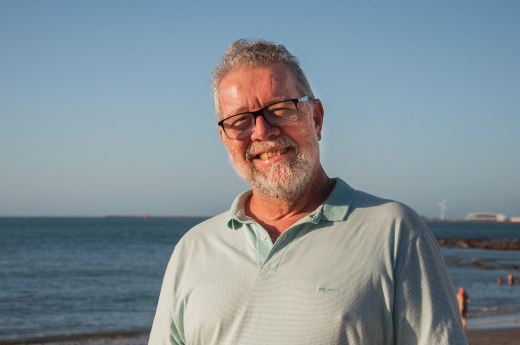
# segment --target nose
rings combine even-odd
[[[272,126],[267,122],[263,116],[258,116],[255,121],[255,127],[254,131],[251,136],[252,141],[263,141],[271,139],[279,135],[281,130],[277,127]]]

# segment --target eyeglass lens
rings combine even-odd
[[[271,126],[278,127],[285,126],[297,120],[297,106],[293,100],[274,104],[264,109],[263,114],[264,118]],[[253,133],[255,128],[255,117],[250,113],[246,113],[234,116],[233,116],[225,120],[222,124],[224,130],[228,137],[235,139],[243,138]]]

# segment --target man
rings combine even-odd
[[[468,307],[467,306],[471,301],[469,297],[466,293],[464,288],[460,287],[458,293],[456,297],[459,305],[459,308],[462,320],[463,327],[465,330],[466,326],[467,316],[467,311]]]
[[[213,73],[213,87],[220,137],[239,176],[251,185],[253,189],[238,196],[229,211],[204,222],[190,230],[178,243],[167,268],[150,337],[151,344],[466,344],[453,287],[435,239],[419,216],[406,206],[355,190],[339,178],[329,179],[319,162],[319,149],[324,113],[320,100],[316,99],[296,59],[282,46],[263,41],[240,40],[231,45]]]

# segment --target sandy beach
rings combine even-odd
[[[24,344],[36,345],[40,344],[45,345],[146,345],[148,341],[148,334],[140,332],[116,332],[112,333],[108,332],[92,336],[86,335],[76,335],[36,338],[17,340],[0,340],[0,345],[20,345]],[[469,345],[515,345],[519,344],[520,334],[520,328],[513,328],[511,329],[477,330],[468,330],[466,333]]]
[[[520,328],[514,328],[510,329],[481,330],[470,330],[466,331],[466,335],[468,340],[469,345],[516,345],[520,343]]]
[[[0,345],[20,345],[24,344],[31,345],[108,345],[146,345],[148,342],[149,334],[148,330],[144,331],[105,332],[94,334],[77,334],[61,335],[8,340],[0,340]]]

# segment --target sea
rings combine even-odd
[[[22,218],[0,217],[0,344],[14,344],[16,339],[39,338],[43,341],[55,339],[77,339],[74,337],[128,337],[121,344],[146,344],[146,336],[151,328],[165,269],[176,243],[192,227],[207,218],[146,218],[141,217],[71,218]],[[520,285],[508,286],[507,275],[510,271],[520,277],[520,251],[490,250],[441,246],[442,252],[455,288],[464,287],[470,297],[468,329],[520,327]],[[520,223],[426,222],[436,238],[477,238],[495,240],[520,241]],[[474,268],[474,262],[482,263],[487,269]],[[506,283],[500,286],[496,282],[501,276]]]

